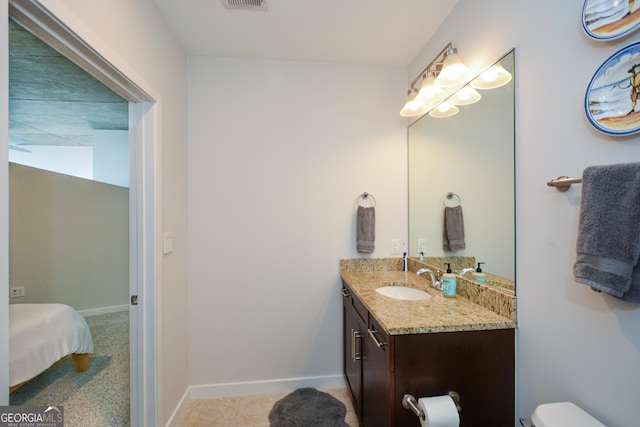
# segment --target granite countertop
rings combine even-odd
[[[431,287],[428,276],[419,276],[414,273],[397,270],[347,271],[343,269],[340,275],[389,335],[498,329],[511,329],[516,327],[516,322],[468,299],[460,296],[453,298],[444,297],[441,292]],[[414,301],[399,300],[383,296],[374,291],[376,287],[395,285],[414,287],[428,292],[433,298]]]

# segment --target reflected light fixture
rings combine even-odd
[[[452,47],[445,52],[441,71],[436,79],[436,84],[442,88],[455,87],[466,83],[470,77],[470,70],[464,65],[459,57],[457,49]]]
[[[453,116],[457,114],[459,110],[456,106],[447,101],[444,101],[435,108],[429,112],[429,116],[436,118],[444,118]]]
[[[453,95],[449,98],[449,102],[455,105],[469,105],[479,101],[481,99],[481,95],[473,88],[467,85],[460,89]]]
[[[480,89],[493,89],[504,85],[511,81],[512,77],[510,73],[498,62],[498,63],[490,67],[470,83],[473,88]]]
[[[428,110],[428,106],[416,100],[418,94],[418,90],[416,88],[412,87],[408,92],[407,100],[405,104],[400,113],[401,116],[406,117],[412,117],[421,115],[425,114]]]

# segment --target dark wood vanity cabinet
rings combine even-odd
[[[362,426],[390,426],[392,407],[389,397],[390,389],[390,373],[388,369],[391,354],[388,336],[380,327],[357,297],[353,296],[350,289],[345,284],[342,290],[343,294],[343,343],[344,375],[359,419]]]
[[[343,287],[343,363],[345,380],[353,401],[355,408],[361,408],[362,372],[362,334],[367,330],[363,320],[355,313],[351,305],[352,301],[351,297],[347,290]],[[360,419],[360,414],[358,411],[358,416]]]
[[[512,427],[515,423],[515,375],[514,329],[484,330],[398,335],[388,336],[347,284],[343,282],[344,346],[344,374],[361,427],[420,427],[419,419],[414,413],[402,406],[402,399],[405,394],[411,394],[417,399],[421,397],[443,395],[455,390],[460,396],[460,427]]]

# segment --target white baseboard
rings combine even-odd
[[[187,408],[187,404],[192,400],[190,396],[190,388],[187,389],[180,400],[177,406],[171,415],[165,427],[177,427],[179,422],[185,413]]]
[[[343,375],[336,375],[332,376],[325,376],[297,378],[242,382],[201,385],[190,386],[190,396],[192,400],[200,399],[228,397],[283,392],[289,392],[299,388],[310,387],[318,389],[325,389],[345,387],[345,383]]]
[[[123,305],[111,306],[107,307],[103,307],[91,309],[81,310],[77,312],[84,317],[86,317],[105,314],[125,311],[129,311],[129,307],[128,303]]]

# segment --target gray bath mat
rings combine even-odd
[[[270,427],[349,427],[344,420],[346,412],[346,408],[344,404],[329,394],[313,388],[302,388],[296,390],[275,403],[269,414]]]

